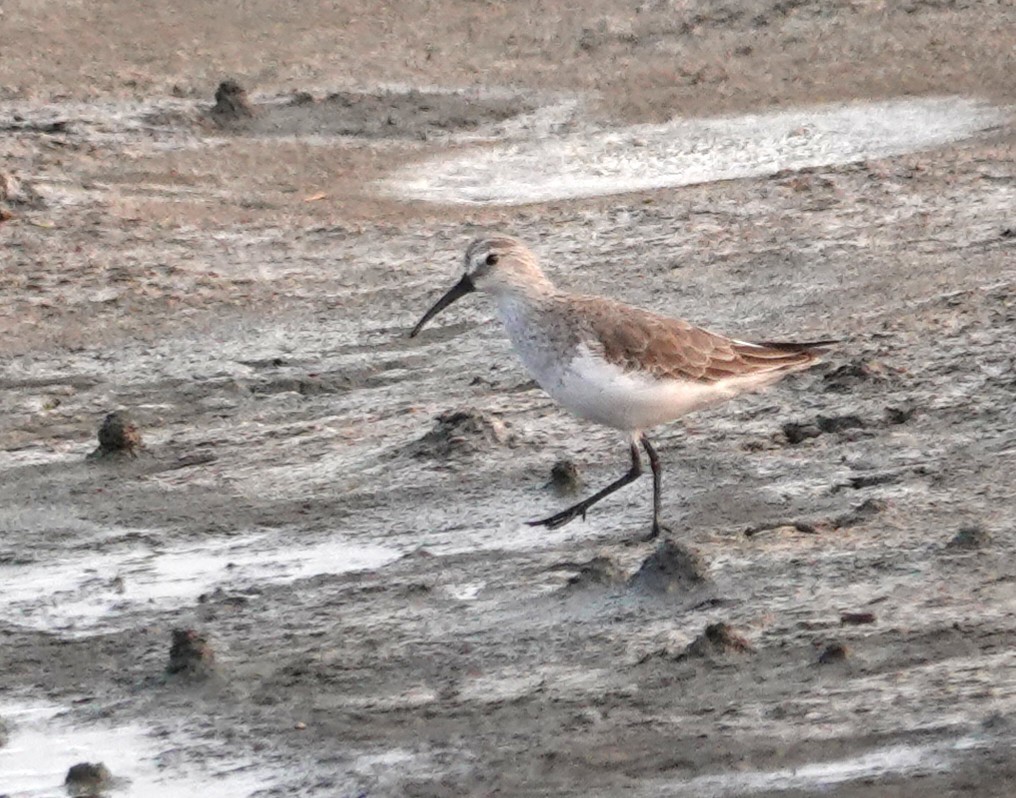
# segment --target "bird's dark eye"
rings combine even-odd
[[[495,253],[491,253],[487,255],[485,261],[486,265],[491,266],[495,265],[499,261],[499,256]]]

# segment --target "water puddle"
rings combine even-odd
[[[157,549],[142,543],[117,552],[85,553],[69,558],[41,563],[0,565],[0,611],[19,625],[46,630],[58,629],[83,633],[100,626],[115,626],[119,616],[143,609],[163,610],[177,607],[211,590],[240,591],[251,584],[284,583],[320,574],[333,574],[378,568],[395,560],[403,553],[393,548],[374,545],[356,545],[337,539],[301,546],[263,533],[200,544]]]
[[[73,726],[61,715],[63,708],[52,706],[2,706],[0,713],[13,727],[10,741],[0,749],[0,787],[9,798],[68,798],[64,783],[68,768],[80,762],[103,762],[115,780],[107,794],[124,798],[175,798],[181,795],[214,795],[218,798],[243,798],[269,785],[269,776],[259,772],[250,763],[234,762],[211,765],[206,758],[200,766],[183,766],[176,763],[170,768],[161,760],[166,753],[172,755],[177,746],[165,739],[159,746],[147,729],[139,725],[111,726]]]
[[[753,771],[695,777],[679,784],[667,784],[658,794],[676,796],[695,796],[699,798],[719,798],[794,790],[824,790],[846,782],[890,776],[914,776],[946,771],[952,768],[957,755],[962,751],[989,745],[991,741],[971,736],[919,746],[908,745],[892,746],[847,759],[812,763],[795,768],[771,771]]]
[[[676,119],[666,123],[535,139],[471,152],[457,157],[441,157],[403,169],[380,184],[383,191],[403,198],[445,203],[518,204],[605,195],[767,175],[784,170],[849,163],[868,158],[880,158],[933,148],[974,135],[1006,120],[1009,112],[976,100],[957,97],[942,97],[824,105],[765,113],[702,119]]]

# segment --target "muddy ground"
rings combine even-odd
[[[1016,586],[1016,375],[1016,131],[1010,122],[948,147],[886,159],[649,193],[505,208],[399,202],[373,183],[397,167],[521,134],[509,122],[563,97],[583,98],[581,127],[835,100],[949,93],[1015,104],[1016,11],[1010,2],[490,3],[328,4],[61,4],[12,1],[2,8],[0,78],[0,170],[8,179],[0,232],[0,713],[36,703],[59,708],[71,730],[141,724],[165,779],[195,777],[203,794],[316,795],[1011,795],[1016,789]],[[623,471],[626,449],[614,433],[566,417],[520,371],[484,300],[465,301],[413,341],[405,333],[457,273],[462,250],[476,232],[494,227],[529,240],[560,284],[605,293],[746,337],[842,337],[826,364],[766,392],[659,429],[670,544],[645,544],[651,487],[645,479],[569,526],[550,533],[522,525],[570,500],[547,486],[554,463],[570,458],[588,490]],[[123,408],[133,414],[145,443],[139,455],[88,459],[105,414]],[[166,673],[173,629],[197,629],[215,652],[210,666]],[[227,121],[209,113],[216,85],[227,76],[248,87],[256,116]],[[55,772],[94,755],[53,752]]]

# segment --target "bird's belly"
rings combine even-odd
[[[650,375],[622,369],[588,353],[583,353],[549,373],[535,375],[539,383],[556,401],[581,418],[625,431],[648,429],[729,397],[729,393],[719,386],[672,379],[658,379]]]
[[[676,419],[686,414],[727,400],[741,393],[761,387],[772,379],[767,375],[753,375],[749,378],[735,378],[712,383],[701,383],[685,380],[655,377],[649,374],[625,370],[585,351],[552,374],[536,375],[538,383],[557,401],[580,418],[625,431],[644,430]]]

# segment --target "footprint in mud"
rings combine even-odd
[[[852,430],[862,430],[872,426],[865,419],[855,414],[848,414],[834,417],[818,416],[814,422],[789,422],[783,425],[782,431],[787,443],[791,445],[797,445],[808,439],[816,438],[824,434],[840,433]]]
[[[868,498],[848,511],[832,518],[809,520],[780,519],[751,526],[744,530],[744,536],[751,538],[763,532],[778,530],[791,530],[805,534],[816,534],[864,525],[873,520],[889,508],[889,504],[884,500],[876,498]]]

